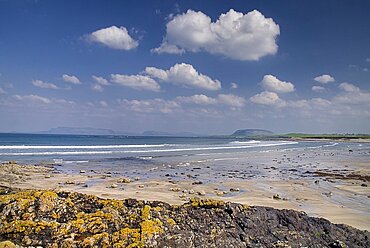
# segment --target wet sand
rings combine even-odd
[[[363,230],[370,230],[370,156],[366,155],[368,151],[361,150],[353,152],[343,151],[336,153],[321,150],[285,151],[266,153],[262,157],[260,153],[250,154],[247,162],[232,158],[224,159],[225,163],[235,163],[235,169],[214,167],[209,163],[198,160],[192,161],[178,165],[148,166],[140,171],[120,173],[111,169],[91,170],[81,165],[75,165],[75,173],[68,173],[62,170],[60,166],[51,165],[47,166],[21,165],[10,163],[0,165],[0,185],[24,189],[48,189],[92,194],[105,198],[123,199],[130,198],[152,201],[156,200],[174,204],[181,204],[194,197],[215,199],[251,205],[267,206],[282,209],[292,209],[306,212],[309,216],[326,218],[334,223],[344,223]]]

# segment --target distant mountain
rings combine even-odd
[[[274,133],[268,130],[258,129],[241,129],[243,130],[238,130],[233,133],[232,136],[243,137],[247,137],[266,136],[270,136]]]
[[[201,136],[190,132],[180,132],[174,133],[159,131],[145,131],[140,135],[147,136],[168,136],[185,137],[194,137]]]
[[[50,130],[41,132],[39,133],[48,134],[63,134],[82,135],[112,135],[117,134],[112,130],[108,129],[94,128],[85,128],[65,127],[57,127],[55,128],[51,128]]]

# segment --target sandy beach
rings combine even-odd
[[[306,212],[309,216],[326,218],[332,222],[347,224],[362,230],[370,230],[370,191],[369,187],[370,173],[370,162],[368,158],[361,155],[361,159],[357,159],[358,153],[354,152],[336,155],[315,150],[296,151],[292,150],[266,153],[258,168],[264,172],[258,177],[250,177],[243,170],[226,170],[215,174],[220,176],[212,178],[211,168],[200,163],[190,163],[176,167],[163,165],[163,168],[149,168],[136,176],[131,172],[127,172],[127,177],[110,170],[90,170],[80,165],[76,165],[77,173],[71,173],[61,172],[60,166],[50,165],[37,166],[33,165],[22,165],[12,162],[1,164],[0,169],[0,186],[13,187],[23,189],[45,189],[84,193],[111,199],[123,199],[132,198],[141,200],[160,201],[178,205],[185,203],[191,198],[196,196],[202,199],[212,199],[240,203],[255,206],[266,206],[281,209],[291,209]],[[249,162],[253,165],[257,164],[251,155]],[[295,163],[300,158],[303,162]],[[315,165],[310,161],[316,161]],[[268,160],[270,164],[266,166]]]

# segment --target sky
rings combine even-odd
[[[268,129],[276,133],[300,132],[313,133],[370,133],[370,1],[304,0],[264,1],[260,0],[178,1],[169,0],[93,1],[0,0],[0,132],[35,132],[61,126],[103,128],[124,132],[142,132],[148,130],[172,132],[191,132],[201,134],[228,134],[237,129],[254,128]]]

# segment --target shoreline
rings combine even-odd
[[[77,174],[62,173],[53,168],[42,166],[10,164],[1,164],[0,169],[1,186],[23,189],[52,190],[57,192],[66,191],[95,195],[102,198],[123,200],[130,198],[141,200],[160,201],[175,205],[180,205],[188,201],[193,197],[198,197],[202,199],[210,199],[233,202],[255,206],[264,206],[279,209],[290,209],[306,212],[309,216],[326,218],[334,223],[344,223],[363,230],[370,230],[370,213],[369,209],[370,193],[368,185],[369,179],[367,170],[358,170],[356,173],[365,175],[360,178],[348,177],[336,178],[337,174],[317,174],[314,181],[310,178],[290,179],[256,179],[246,180],[236,179],[217,182],[203,182],[196,178],[190,177],[186,179],[156,178],[149,179],[129,178],[103,172],[99,173],[91,173],[87,170]],[[363,165],[359,164],[359,168],[367,168],[368,164]]]

